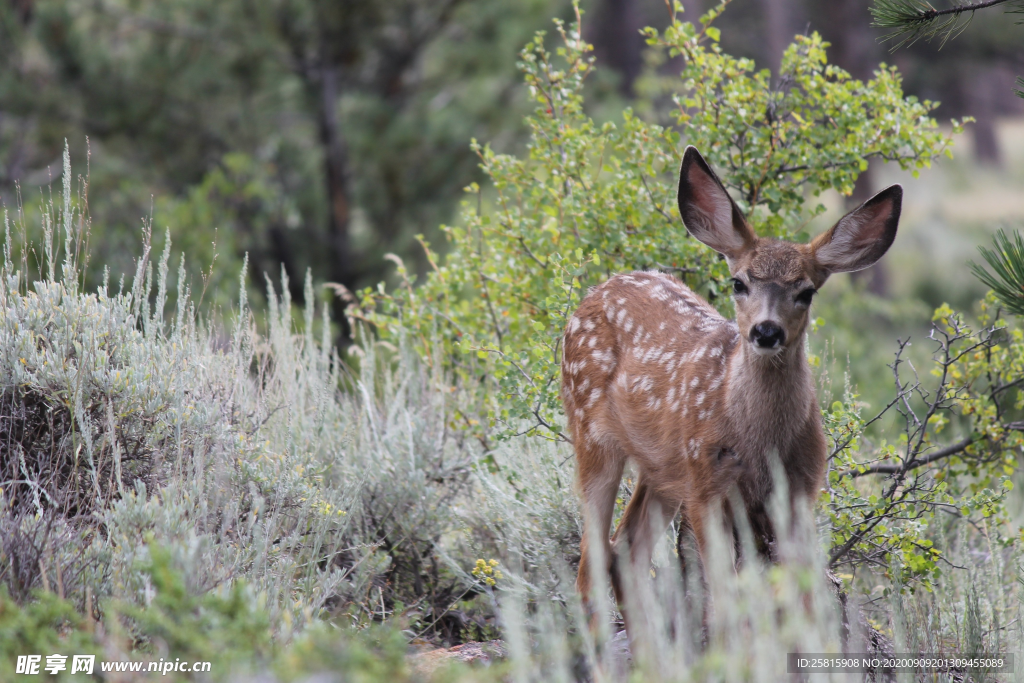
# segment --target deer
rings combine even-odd
[[[694,146],[684,151],[678,182],[678,208],[688,234],[724,257],[731,276],[736,318],[730,321],[673,275],[657,271],[638,271],[614,276],[589,291],[565,326],[561,370],[561,395],[576,458],[578,485],[583,505],[583,528],[576,588],[589,612],[595,571],[609,573],[616,602],[625,604],[616,558],[627,556],[637,577],[647,573],[656,541],[678,513],[681,528],[693,536],[698,559],[705,557],[709,520],[738,496],[748,520],[760,555],[771,561],[775,534],[766,509],[774,488],[773,461],[782,464],[790,505],[813,504],[824,483],[827,448],[814,381],[804,347],[812,298],[832,274],[857,271],[875,264],[894,242],[901,210],[902,186],[889,186],[841,218],[833,227],[806,244],[758,237],[720,180]],[[632,461],[637,474],[633,493],[611,539],[608,534],[626,462]]]

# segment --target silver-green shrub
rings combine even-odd
[[[421,618],[434,621],[467,586],[440,558],[438,545],[458,524],[453,503],[465,489],[475,454],[450,428],[441,378],[401,351],[397,372],[368,346],[356,375],[343,365],[329,342],[329,320],[314,320],[314,292],[307,276],[304,318],[296,326],[286,280],[279,299],[268,280],[269,306],[262,335],[241,289],[241,302],[224,320],[200,318],[180,267],[173,310],[168,310],[170,246],[155,260],[146,248],[129,285],[86,292],[79,279],[79,260],[89,227],[70,195],[70,163],[65,156],[64,196],[58,206],[44,207],[43,240],[34,253],[18,234],[28,232],[8,217],[0,293],[0,400],[3,406],[0,478],[4,540],[0,579],[24,597],[34,588],[59,586],[80,605],[114,595],[144,604],[151,589],[138,569],[156,544],[169,550],[192,590],[199,594],[245,578],[287,625],[326,611],[364,622],[392,614],[397,604],[415,604]],[[46,519],[48,534],[26,534],[39,526]]]

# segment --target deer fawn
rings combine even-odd
[[[658,272],[619,274],[591,290],[569,321],[564,336],[561,392],[576,454],[585,515],[577,589],[588,603],[592,587],[590,544],[599,544],[619,603],[624,599],[613,560],[626,543],[634,566],[646,574],[656,537],[678,512],[696,540],[698,555],[704,555],[708,512],[735,483],[762,554],[769,555],[774,535],[765,508],[773,487],[770,459],[777,455],[787,478],[791,504],[815,498],[822,486],[826,463],[826,445],[813,379],[805,356],[804,339],[812,297],[832,273],[861,270],[877,262],[894,242],[901,208],[902,188],[896,184],[874,196],[808,245],[757,237],[720,181],[693,146],[686,148],[680,172],[677,204],[690,235],[725,256],[732,278],[737,320],[725,320],[713,307],[672,276]],[[607,536],[626,459],[632,459],[638,471],[636,487],[611,542]]]

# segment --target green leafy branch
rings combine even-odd
[[[940,511],[967,519],[1005,517],[1004,498],[1013,485],[1007,478],[1017,469],[1016,454],[1021,445],[1020,398],[1014,403],[1008,397],[1022,386],[1021,357],[1023,336],[1019,330],[1009,331],[989,314],[991,306],[982,307],[983,328],[975,332],[945,305],[936,311],[930,340],[937,344],[932,373],[938,380],[934,388],[926,388],[912,365],[903,358],[908,341],[900,341],[892,369],[895,387],[895,397],[870,420],[861,419],[857,398],[847,386],[846,397],[824,413],[825,426],[833,445],[829,478],[829,512],[832,521],[833,545],[829,558],[831,567],[872,565],[888,572],[894,555],[899,557],[903,581],[929,582],[945,559],[926,534],[931,519]],[[894,442],[883,441],[874,447],[867,443],[865,429],[885,416],[896,416],[900,429]],[[965,436],[943,445],[938,438],[945,426],[955,421],[964,425]],[[904,378],[908,366],[912,372],[910,380]]]

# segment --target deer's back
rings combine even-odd
[[[590,292],[568,324],[565,335],[562,369],[562,394],[575,443],[610,443],[637,461],[643,470],[655,473],[663,468],[676,473],[684,462],[686,470],[711,456],[727,435],[725,408],[728,361],[739,339],[737,327],[677,279],[659,272],[637,272],[615,276]]]

